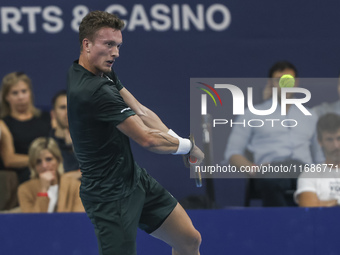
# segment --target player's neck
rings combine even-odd
[[[79,59],[78,64],[80,65],[87,70],[97,76],[98,76],[102,77],[103,73],[102,72],[98,73],[98,72],[89,62],[85,54],[81,53]]]

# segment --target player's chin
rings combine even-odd
[[[106,73],[110,73],[112,69],[111,65],[110,67],[107,67],[103,69],[103,72]]]

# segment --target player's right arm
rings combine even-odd
[[[126,104],[138,115],[146,126],[160,130],[164,132],[168,132],[169,128],[163,123],[156,113],[155,113],[148,108],[141,104],[125,87],[119,91]]]
[[[187,154],[191,150],[191,155],[197,157],[200,163],[204,158],[204,153],[196,146],[191,149],[191,144],[189,140],[181,138],[179,139],[172,136],[162,131],[156,129],[152,129],[146,126],[143,122],[138,115],[134,115],[127,118],[117,126],[120,131],[129,137],[144,148],[150,151],[161,154]],[[181,141],[180,139],[184,140],[186,141]]]

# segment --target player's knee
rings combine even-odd
[[[198,250],[199,246],[200,247],[202,240],[201,234],[196,230],[191,234],[190,238],[187,239],[187,247],[188,247],[192,250]]]

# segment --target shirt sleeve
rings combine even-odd
[[[115,126],[116,126],[122,122],[127,118],[136,114],[132,110],[125,102],[121,96],[116,86],[109,83],[104,83],[94,95],[94,104],[96,108],[96,118],[101,121],[108,122],[113,122]]]
[[[123,85],[116,74],[112,68],[111,75],[111,76],[113,80],[115,83],[115,85],[118,91],[119,91],[123,88],[125,87]]]
[[[231,156],[234,155],[238,154],[243,155],[249,143],[252,133],[251,127],[247,125],[244,126],[240,124],[237,124],[232,127],[232,130],[229,137],[224,155],[224,160],[229,161]],[[243,116],[239,116],[234,122],[235,123],[242,123]]]
[[[18,193],[18,198],[20,206],[21,211],[24,213],[38,213],[47,212],[48,207],[49,203],[49,198],[47,197],[48,196],[38,197],[30,187],[31,187],[29,182],[26,182],[19,186]]]
[[[301,193],[306,192],[312,192],[317,193],[315,182],[318,179],[316,178],[308,178],[307,174],[306,173],[302,173],[298,179],[297,184],[297,189],[294,194],[294,199],[297,204],[299,203],[298,197]]]

